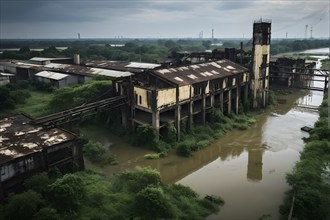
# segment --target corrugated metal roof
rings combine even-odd
[[[146,69],[154,69],[161,66],[160,64],[146,63],[134,62],[130,62],[130,64],[129,64],[124,67],[131,68]]]
[[[45,78],[55,80],[60,80],[65,78],[69,76],[70,75],[55,72],[49,71],[42,71],[34,75],[36,76]]]
[[[152,73],[171,82],[180,86],[192,84],[205,81],[229,76],[249,71],[248,69],[233,62],[228,60],[222,60],[206,63],[196,64],[182,67],[153,70]]]
[[[62,60],[66,60],[66,59],[68,60],[73,58],[65,58],[67,57],[61,58],[53,58],[39,57],[34,57],[29,60],[31,61],[40,61],[38,62],[49,61]]]
[[[99,68],[111,69],[114,70],[127,71],[135,73],[140,73],[147,69],[154,69],[161,66],[160,64],[148,63],[137,62],[119,61],[102,60],[98,61],[90,61],[86,63],[86,66],[94,67]]]
[[[90,76],[100,75],[109,77],[114,78],[118,78],[130,76],[135,74],[128,71],[121,71],[105,69],[100,68],[96,68],[85,66],[76,65],[68,64],[63,64],[51,63],[44,66],[48,68],[70,74],[74,74]]]
[[[0,72],[0,76],[7,76],[11,77],[12,75],[12,77],[16,75],[14,74],[6,73]]]
[[[33,153],[42,151],[44,147],[45,148],[50,147],[54,145],[64,143],[72,140],[76,138],[74,135],[58,128],[54,128],[45,130],[41,127],[37,126],[33,126],[29,123],[31,119],[23,115],[17,115],[11,117],[5,118],[0,120],[0,164],[3,164],[16,158],[22,157]]]

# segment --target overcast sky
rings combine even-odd
[[[329,38],[329,27],[329,0],[284,0],[280,1],[276,0],[269,1],[257,0],[229,0],[225,1],[221,0],[129,0],[0,0],[0,38],[77,38],[77,33],[81,33],[81,38],[104,38],[123,37],[138,38],[142,37],[171,38],[184,38],[188,37],[197,38],[202,30],[204,38],[210,38],[213,27],[215,38],[238,38],[242,37],[251,38],[252,32],[252,27],[254,20],[262,18],[272,20],[272,38],[285,38],[287,33],[289,38],[305,38],[305,26],[308,25],[308,37],[310,37],[310,26],[313,30],[313,37],[320,38]]]

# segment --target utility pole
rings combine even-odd
[[[305,39],[307,39],[308,25],[305,25]]]
[[[310,37],[312,40],[313,36],[313,27],[311,25],[310,29],[310,33],[311,33]]]

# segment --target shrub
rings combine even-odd
[[[170,144],[172,144],[176,142],[177,138],[177,131],[173,123],[167,123],[166,128],[166,132],[164,137],[164,141]]]
[[[108,164],[112,165],[116,165],[118,163],[114,157],[114,156],[107,154],[106,155],[106,150],[102,144],[98,142],[88,141],[84,146],[83,151],[84,149],[84,154],[93,162],[103,166]]]
[[[152,153],[144,155],[144,158],[149,159],[156,159],[160,158],[160,154],[158,153]]]
[[[157,138],[156,131],[151,125],[147,124],[142,124],[144,125],[140,125],[137,127],[136,136],[136,144],[139,146],[144,146],[151,149],[156,150],[157,150]]]
[[[33,190],[29,190],[29,191],[19,194],[11,196],[8,200],[8,205],[7,203],[4,207],[4,212],[5,219],[33,219],[33,215],[35,215],[38,210],[38,209],[44,202],[41,195]]]
[[[174,215],[173,210],[169,199],[161,188],[157,187],[148,186],[137,193],[136,198],[136,204],[137,214],[143,218],[146,219],[170,218],[175,216]]]

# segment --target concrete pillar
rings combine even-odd
[[[247,104],[248,102],[248,92],[249,90],[248,85],[245,85],[244,92],[244,101],[243,99],[244,104]]]
[[[224,103],[223,92],[222,90],[219,96],[220,100],[220,111],[223,112],[224,108]]]
[[[151,110],[152,108],[152,125],[156,132],[157,139],[159,139],[160,120],[160,113],[157,107],[157,102],[158,92],[154,90],[153,90],[151,95],[152,97]]]
[[[177,105],[175,109],[175,125],[177,132],[177,141],[180,141],[180,134],[181,134],[180,130],[181,126],[180,127],[181,123],[181,106],[179,105]]]
[[[122,106],[121,109],[121,118],[122,126],[126,128],[128,123],[127,110],[126,106]]]
[[[239,84],[237,88],[236,91],[237,89],[235,100],[235,114],[238,114],[239,110],[239,99],[240,93],[239,95],[240,90],[239,89]]]
[[[188,127],[190,131],[193,127],[193,101],[191,101],[189,102],[188,113]]]
[[[156,132],[157,139],[159,139],[159,135],[160,123],[160,113],[157,109],[156,111],[153,111],[152,114],[152,124],[153,128],[157,131]]]
[[[228,93],[228,116],[231,112],[232,110],[231,107],[231,103],[232,105],[231,100],[232,102],[231,97],[231,90],[229,90]]]
[[[207,95],[203,94],[202,99],[202,122],[204,126],[206,123],[206,96]]]
[[[214,99],[214,94],[212,93],[210,97],[210,103],[211,107],[214,107],[214,103],[215,97]]]

